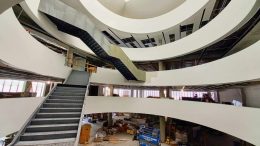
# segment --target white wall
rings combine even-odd
[[[246,95],[246,106],[253,107],[255,107],[260,108],[260,85],[255,85],[253,86],[249,86],[245,88],[244,87],[244,91]]]
[[[90,1],[82,0],[78,0],[74,2],[80,1],[79,2],[86,8],[86,14],[89,15],[93,16],[99,23],[101,22],[105,27],[106,28],[108,27],[119,31],[124,32],[131,34],[142,34],[149,33],[158,32],[171,28],[184,21],[190,18],[195,14],[201,10],[204,6],[206,6],[209,1],[210,0],[196,0],[195,4],[193,0],[187,0],[182,4],[178,7],[169,12],[158,17],[151,18],[147,19],[133,19],[124,17],[116,14],[105,7],[98,1],[97,0],[93,1],[89,0]],[[145,8],[152,10],[149,5]],[[160,6],[158,6],[158,8],[163,8]]]
[[[125,8],[125,4],[126,4],[125,0],[98,0],[102,5],[111,11],[112,11],[117,14],[122,15],[123,12]]]
[[[117,112],[140,113],[158,115],[175,118],[203,125],[226,133],[242,139],[256,145],[260,145],[260,132],[259,128],[260,118],[260,109],[251,108],[243,107],[233,107],[235,106],[217,104],[186,101],[177,101],[166,99],[150,99],[146,98],[110,97],[100,97],[97,96],[93,97],[86,97],[84,107],[84,114],[98,113]]]
[[[96,83],[118,85],[126,85],[149,86],[181,86],[204,85],[212,85],[230,83],[242,82],[256,80],[260,80],[260,69],[259,65],[260,59],[260,50],[259,48],[260,44],[260,40],[254,44],[243,50],[230,56],[208,63],[196,66],[181,69],[160,71],[150,72],[146,72],[146,82],[132,82],[125,80],[123,76],[116,70],[107,69],[103,68],[98,68],[97,73],[92,74],[90,78],[90,82]]]
[[[151,61],[168,59],[181,56],[197,51],[213,44],[223,39],[234,32],[246,23],[257,11],[260,6],[260,0],[232,0],[222,12],[205,26],[201,28],[195,32],[177,41],[163,45],[154,47],[149,47],[149,49],[145,48],[132,48],[122,47],[123,50],[128,56],[132,61]],[[157,24],[157,27],[164,25],[162,24]],[[242,10],[236,8],[243,8],[243,12]],[[158,21],[163,23],[160,20]],[[160,51],[160,53],[157,52]]]
[[[234,100],[238,101],[242,103],[242,99],[241,90],[239,89],[227,89],[219,91],[219,97],[221,102],[232,102]]]
[[[69,74],[71,69],[65,66],[65,58],[64,56],[53,51],[48,48],[39,42],[28,33],[21,25],[18,21],[13,12],[11,9],[0,15],[0,22],[1,26],[0,29],[0,59],[15,67],[32,72],[43,75],[61,78],[66,78]]]
[[[27,98],[18,98],[4,99],[0,99],[0,137],[3,137],[7,135],[15,132],[20,130],[20,129],[24,124],[28,118],[29,118],[36,108],[42,102],[44,98],[42,97],[29,97]]]

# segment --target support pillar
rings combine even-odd
[[[161,71],[166,69],[166,68],[165,64],[161,61],[159,61],[158,64],[158,70]]]
[[[45,87],[44,97],[45,95],[46,97],[51,90],[51,83],[47,83]]]
[[[166,98],[170,98],[170,87],[166,87]]]
[[[73,67],[73,50],[70,48],[67,50],[66,61],[67,66],[72,67]]]
[[[164,87],[160,87],[159,91],[159,95],[161,98],[165,98],[166,96],[164,92],[165,88]]]
[[[103,90],[103,86],[99,85],[98,88],[98,96],[104,96]]]
[[[31,89],[32,89],[32,82],[30,81],[26,81],[24,88],[24,92],[22,94],[23,97],[29,97]]]
[[[242,102],[242,106],[246,106],[247,105],[246,102],[246,94],[244,90],[244,88],[240,88],[241,92]]]
[[[108,126],[112,126],[113,124],[112,113],[108,113],[107,117],[108,117],[107,121],[108,119]]]
[[[110,96],[113,96],[113,89],[114,89],[113,85],[111,85],[109,86],[110,92]]]
[[[217,99],[218,101],[216,102],[221,103],[220,94],[219,95],[219,90],[215,91],[217,92]]]
[[[160,120],[160,136],[162,144],[164,141],[165,143],[166,135],[165,137],[166,133],[166,124],[165,117],[162,117],[161,115]]]
[[[161,61],[159,61],[158,64],[158,70],[160,71],[165,70],[166,67],[165,66],[163,62]],[[168,96],[164,94],[165,87],[164,89],[164,87],[160,87],[159,91],[160,93],[159,94],[161,98],[164,98]],[[166,92],[166,94],[167,94],[167,93]]]

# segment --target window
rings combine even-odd
[[[171,34],[169,35],[170,41],[170,42],[174,42],[175,40],[175,34]]]
[[[145,98],[149,96],[155,97],[159,97],[160,95],[160,94],[159,90],[143,90],[144,94],[144,96]]]
[[[209,92],[203,91],[170,91],[170,96],[176,100],[181,100],[182,97],[188,97],[193,98],[197,93],[197,96],[198,98],[202,98],[203,96],[203,94],[207,94]],[[215,95],[214,92],[210,92],[211,98],[214,100],[215,97],[213,96]]]
[[[121,97],[131,97],[131,90],[130,89],[126,89],[116,88],[113,90],[113,94],[117,94]]]
[[[133,48],[137,48],[137,47],[134,43],[134,42],[138,42],[133,38],[135,37],[128,37],[130,38],[125,38],[121,40],[126,44],[130,44]]]
[[[9,80],[0,79],[0,92],[23,92],[24,85],[25,83],[24,81],[16,80],[11,80],[7,79]]]
[[[12,84],[12,80],[5,80],[3,90],[3,92],[10,92],[10,89]]]
[[[150,39],[141,40],[141,41],[144,45],[145,47],[149,47],[149,43],[151,46],[157,46],[157,45],[154,38],[148,38]]]
[[[193,29],[193,25],[195,24],[187,24],[189,25],[184,25],[180,26],[180,30],[181,32],[192,31]]]
[[[116,45],[120,44],[117,40],[106,31],[102,31],[102,32],[105,36],[116,44],[118,44]]]
[[[31,92],[32,92],[36,93],[36,97],[42,97],[44,93],[45,87],[45,83],[39,82],[32,82],[32,87]]]

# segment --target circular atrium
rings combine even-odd
[[[259,65],[260,61],[260,0],[105,0],[1,0],[0,5],[0,137],[0,146],[177,146],[260,146],[260,69]]]

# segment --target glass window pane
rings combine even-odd
[[[23,92],[24,87],[25,83],[24,81],[20,81],[19,84],[17,91],[18,92]]]
[[[0,79],[0,92],[4,91],[3,90],[3,88],[4,80]]]
[[[19,81],[17,80],[13,80],[11,86],[10,92],[17,92],[18,84],[19,86]]]
[[[5,80],[4,87],[3,88],[3,92],[9,92],[10,90],[11,85],[12,81],[13,80]]]

